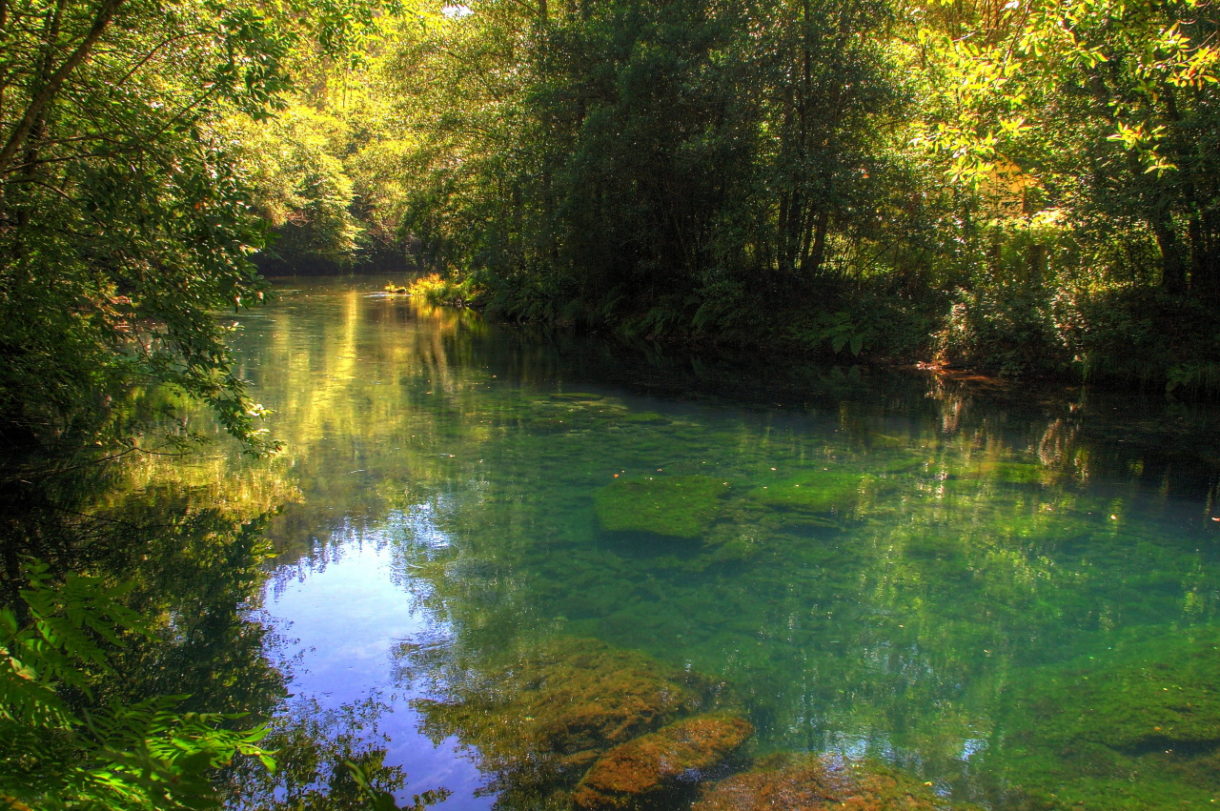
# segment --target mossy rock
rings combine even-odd
[[[1011,485],[1022,485],[1047,483],[1054,480],[1057,475],[1056,471],[1037,462],[1024,462],[1009,460],[985,460],[961,474],[966,479],[1003,483]]]
[[[976,807],[949,801],[939,796],[928,786],[891,768],[878,764],[849,761],[829,756],[781,754],[765,759],[753,770],[729,777],[704,789],[691,811],[770,811],[775,808],[790,811],[818,811],[834,809],[852,809],[856,811],[946,811],[953,809],[965,811]]]
[[[717,714],[687,718],[614,748],[601,757],[579,783],[573,794],[573,802],[579,809],[674,808],[682,791],[687,791],[707,773],[724,763],[753,733],[753,725],[739,716]]]
[[[815,513],[839,512],[848,510],[855,505],[859,498],[861,488],[870,480],[859,472],[849,471],[826,470],[808,472],[795,476],[780,478],[750,490],[746,496],[750,500],[774,509]]]
[[[669,425],[671,420],[658,412],[650,411],[630,411],[616,418],[619,423],[635,425]]]
[[[723,498],[729,489],[723,481],[704,476],[662,476],[641,479],[618,479],[597,491],[594,498],[596,515],[603,530],[614,532],[638,532],[684,539],[695,539],[703,537],[716,518],[721,508]]]
[[[704,677],[664,665],[639,652],[614,648],[600,641],[566,637],[539,645],[501,667],[485,668],[475,683],[459,685],[445,700],[426,700],[415,703],[425,716],[425,729],[438,739],[452,735],[479,751],[485,766],[500,774],[507,784],[553,785],[564,781],[566,774],[572,782],[604,752],[680,718],[705,710],[719,686]]]
[[[1207,807],[1220,800],[1220,629],[1210,628],[1180,631],[1172,636],[1121,642],[1102,655],[1084,657],[1053,669],[1033,673],[1021,681],[1027,686],[1014,697],[1009,713],[1006,763],[1011,781],[1047,807],[1063,805],[1096,811],[1127,809],[1173,809]]]

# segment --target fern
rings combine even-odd
[[[128,588],[109,586],[100,579],[73,574],[53,586],[46,565],[32,562],[27,567],[29,587],[20,592],[25,610],[0,609],[0,802],[13,808],[66,809],[206,809],[220,806],[210,779],[213,772],[239,755],[257,757],[270,769],[275,765],[269,753],[258,745],[266,730],[259,728],[238,733],[221,727],[234,716],[175,712],[184,696],[158,696],[127,705],[94,701],[94,687],[104,676],[113,676],[112,657],[127,635],[150,632],[140,618],[120,602]]]

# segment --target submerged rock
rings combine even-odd
[[[595,511],[602,528],[608,531],[639,532],[684,539],[697,539],[703,536],[717,517],[723,497],[729,489],[722,481],[704,476],[663,476],[641,479],[618,479],[600,489],[595,495]]]
[[[453,688],[446,700],[415,702],[426,718],[425,728],[436,740],[454,734],[466,745],[477,748],[484,765],[497,774],[502,787],[536,792],[540,787],[571,786],[584,770],[608,750],[680,718],[703,710],[716,687],[707,679],[663,665],[639,652],[617,649],[596,640],[565,638],[545,643],[508,664],[477,673],[468,684]]]
[[[573,795],[574,804],[580,809],[608,809],[658,807],[676,790],[688,788],[734,753],[754,731],[752,725],[743,718],[730,715],[703,715],[682,720],[614,748],[599,759],[580,782]]]
[[[1010,782],[1024,788],[1036,808],[1069,806],[1094,811],[1126,809],[1182,809],[1207,807],[1220,802],[1220,628],[1183,629],[1178,636],[1126,640],[1106,652],[1028,674],[1009,708],[1005,758]]]
[[[859,472],[826,470],[809,472],[792,477],[780,479],[749,491],[748,498],[752,501],[775,509],[817,513],[843,512],[854,506],[859,498],[860,490],[867,479]]]
[[[854,811],[944,811],[972,807],[953,803],[937,795],[928,787],[885,766],[845,761],[837,757],[809,755],[778,755],[761,762],[756,769],[729,777],[706,788],[691,811],[821,811],[825,809],[847,809]]]

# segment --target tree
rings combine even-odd
[[[289,80],[279,67],[293,35],[250,3],[216,7],[190,2],[163,4],[134,0],[21,0],[0,5],[0,142],[0,312],[7,326],[3,350],[11,360],[0,374],[0,431],[12,455],[38,448],[62,452],[101,440],[104,447],[122,439],[109,425],[112,404],[125,398],[135,384],[171,384],[211,404],[229,431],[257,445],[256,410],[233,371],[213,308],[251,304],[262,294],[248,257],[262,241],[264,229],[249,207],[244,185],[212,125],[224,110],[264,116]]]
[[[372,17],[372,4],[336,2],[313,6],[191,0],[0,0],[0,317],[5,325],[0,372],[0,652],[0,801],[18,808],[193,808],[215,806],[212,771],[240,754],[264,757],[259,730],[229,731],[233,717],[181,710],[182,696],[121,694],[116,664],[134,639],[155,630],[124,605],[126,590],[95,571],[100,561],[146,539],[135,533],[93,533],[82,516],[114,468],[110,462],[142,447],[141,428],[196,399],[210,405],[222,426],[256,452],[274,447],[257,425],[262,409],[249,399],[226,346],[217,308],[248,306],[262,297],[263,287],[249,259],[266,235],[224,117],[267,118],[291,82],[286,68],[292,45],[306,35],[338,50]],[[220,631],[244,626],[231,599]],[[251,530],[225,550],[239,556],[252,549]],[[274,677],[247,686],[260,695]]]
[[[658,3],[614,0],[547,4],[480,3],[467,14],[437,20],[428,32],[407,39],[411,70],[401,85],[410,105],[408,116],[421,133],[417,165],[426,165],[405,222],[441,270],[474,273],[486,287],[491,304],[519,319],[575,320],[646,335],[720,331],[729,316],[762,311],[775,294],[801,298],[812,279],[822,277],[839,242],[875,226],[881,158],[877,123],[895,110],[897,99],[880,45],[890,14],[881,2],[767,4],[681,0]]]

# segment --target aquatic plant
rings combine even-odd
[[[1203,808],[1216,801],[1220,784],[1220,627],[1181,630],[1177,635],[1131,636],[1103,650],[1027,675],[1009,706],[1005,761],[1009,778],[1032,797],[1037,807],[1069,807],[1098,811]]]
[[[660,476],[637,479],[617,479],[599,490],[594,496],[596,514],[603,530],[619,532],[640,532],[685,539],[695,539],[703,536],[716,518],[723,497],[728,491],[727,483],[705,476]]]

